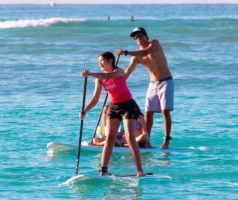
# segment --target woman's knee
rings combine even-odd
[[[135,141],[135,138],[134,133],[131,132],[131,133],[126,134],[126,137],[127,141],[131,141],[129,142]]]
[[[110,132],[109,132],[107,136],[107,140],[111,140],[110,141],[115,139],[116,137],[116,133]]]

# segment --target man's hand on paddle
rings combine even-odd
[[[118,55],[126,55],[126,51],[120,50],[122,49],[118,49],[114,52]]]

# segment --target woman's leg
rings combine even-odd
[[[137,169],[137,176],[144,176],[144,175],[141,163],[140,156],[139,148],[137,143],[135,139],[134,129],[135,125],[135,119],[124,119],[123,121],[124,125],[126,140],[127,138],[127,143],[128,143],[131,154],[135,162]]]
[[[107,125],[106,127],[108,135],[107,135],[104,147],[102,152],[101,165],[102,168],[108,166],[109,162],[112,152],[113,147],[116,139],[116,137],[118,130],[120,122],[120,120],[118,119],[108,119],[107,121]],[[100,175],[105,175],[106,173],[107,172],[103,172],[103,169],[100,173]]]

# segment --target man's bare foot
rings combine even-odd
[[[169,143],[171,139],[174,139],[170,136],[165,136],[164,139],[164,143],[159,147],[162,149],[168,149],[169,147]]]
[[[169,141],[164,141],[164,143],[159,147],[162,149],[168,149],[169,147]]]
[[[102,172],[100,172],[99,175],[102,176],[106,176],[106,173]]]

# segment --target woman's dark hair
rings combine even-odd
[[[109,52],[103,52],[103,53],[98,56],[100,57],[101,56],[102,57],[107,60],[113,59],[112,60],[112,65],[115,69],[116,65],[115,67],[115,57],[113,53]]]

